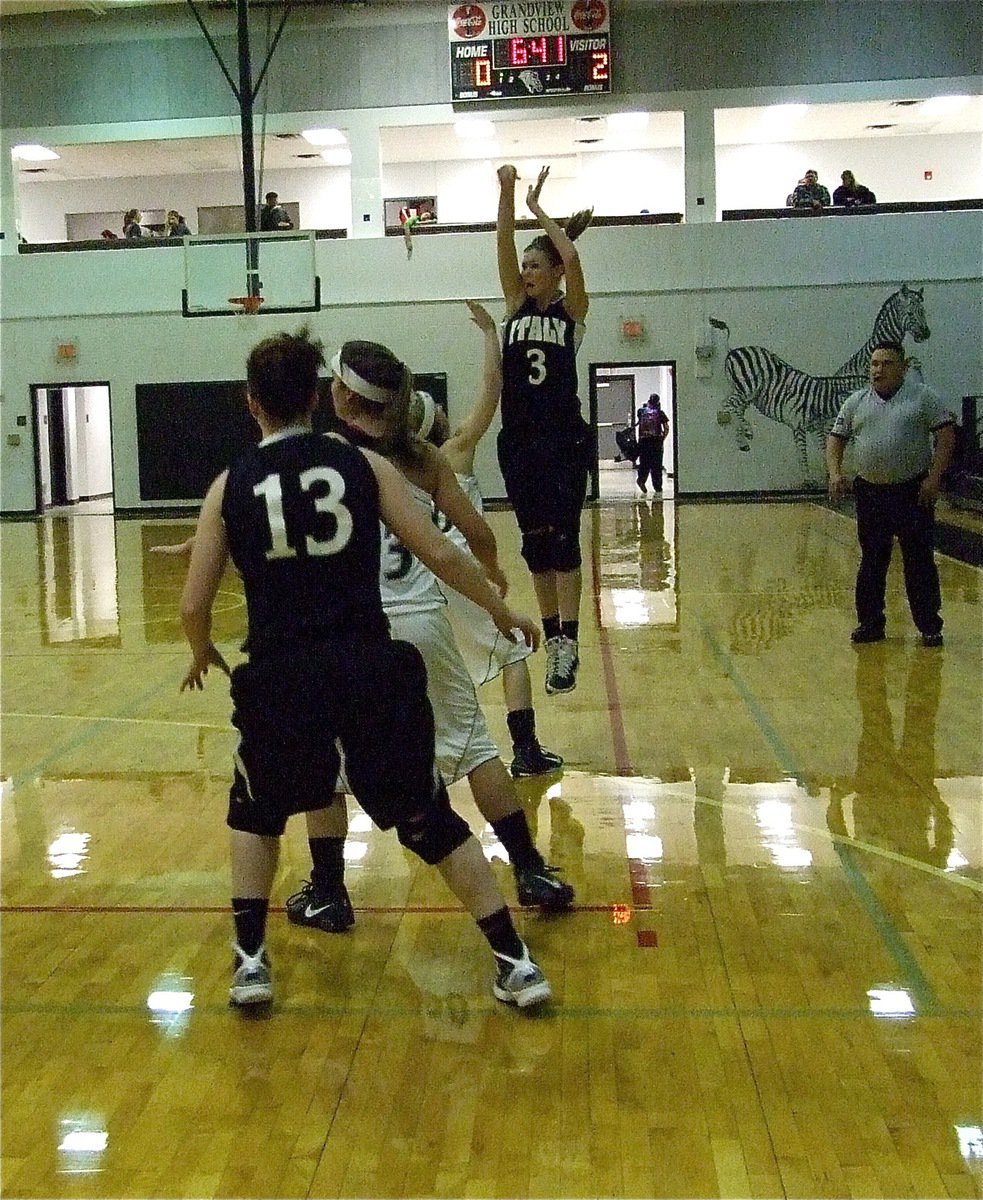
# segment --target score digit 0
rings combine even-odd
[[[491,75],[491,60],[487,58],[474,59],[474,83],[475,87],[490,87],[492,82]]]

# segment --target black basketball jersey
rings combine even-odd
[[[379,579],[380,539],[378,484],[363,453],[337,437],[293,430],[271,437],[242,456],[230,468],[221,509],[231,556],[243,579],[248,615],[248,643],[250,655],[331,639],[385,636],[389,627],[381,606]]]
[[[504,322],[502,339],[503,357],[502,428],[506,435],[538,433],[576,424],[580,416],[576,360],[582,329],[566,312],[561,297],[552,303],[541,313],[533,300],[527,299],[514,314]]]

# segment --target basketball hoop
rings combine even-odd
[[[236,315],[256,315],[259,311],[264,298],[260,295],[246,296],[232,297],[228,298],[228,302],[236,311]]]

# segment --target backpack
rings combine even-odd
[[[661,409],[651,409],[643,406],[638,415],[638,437],[664,437],[665,416]]]

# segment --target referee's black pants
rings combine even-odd
[[[896,484],[873,484],[858,476],[854,482],[858,537],[861,550],[861,561],[856,580],[855,599],[859,625],[874,629],[884,629],[886,581],[895,536],[901,551],[906,594],[914,623],[922,634],[936,634],[942,631],[940,582],[934,556],[934,511],[918,504],[918,492],[924,475]]]

